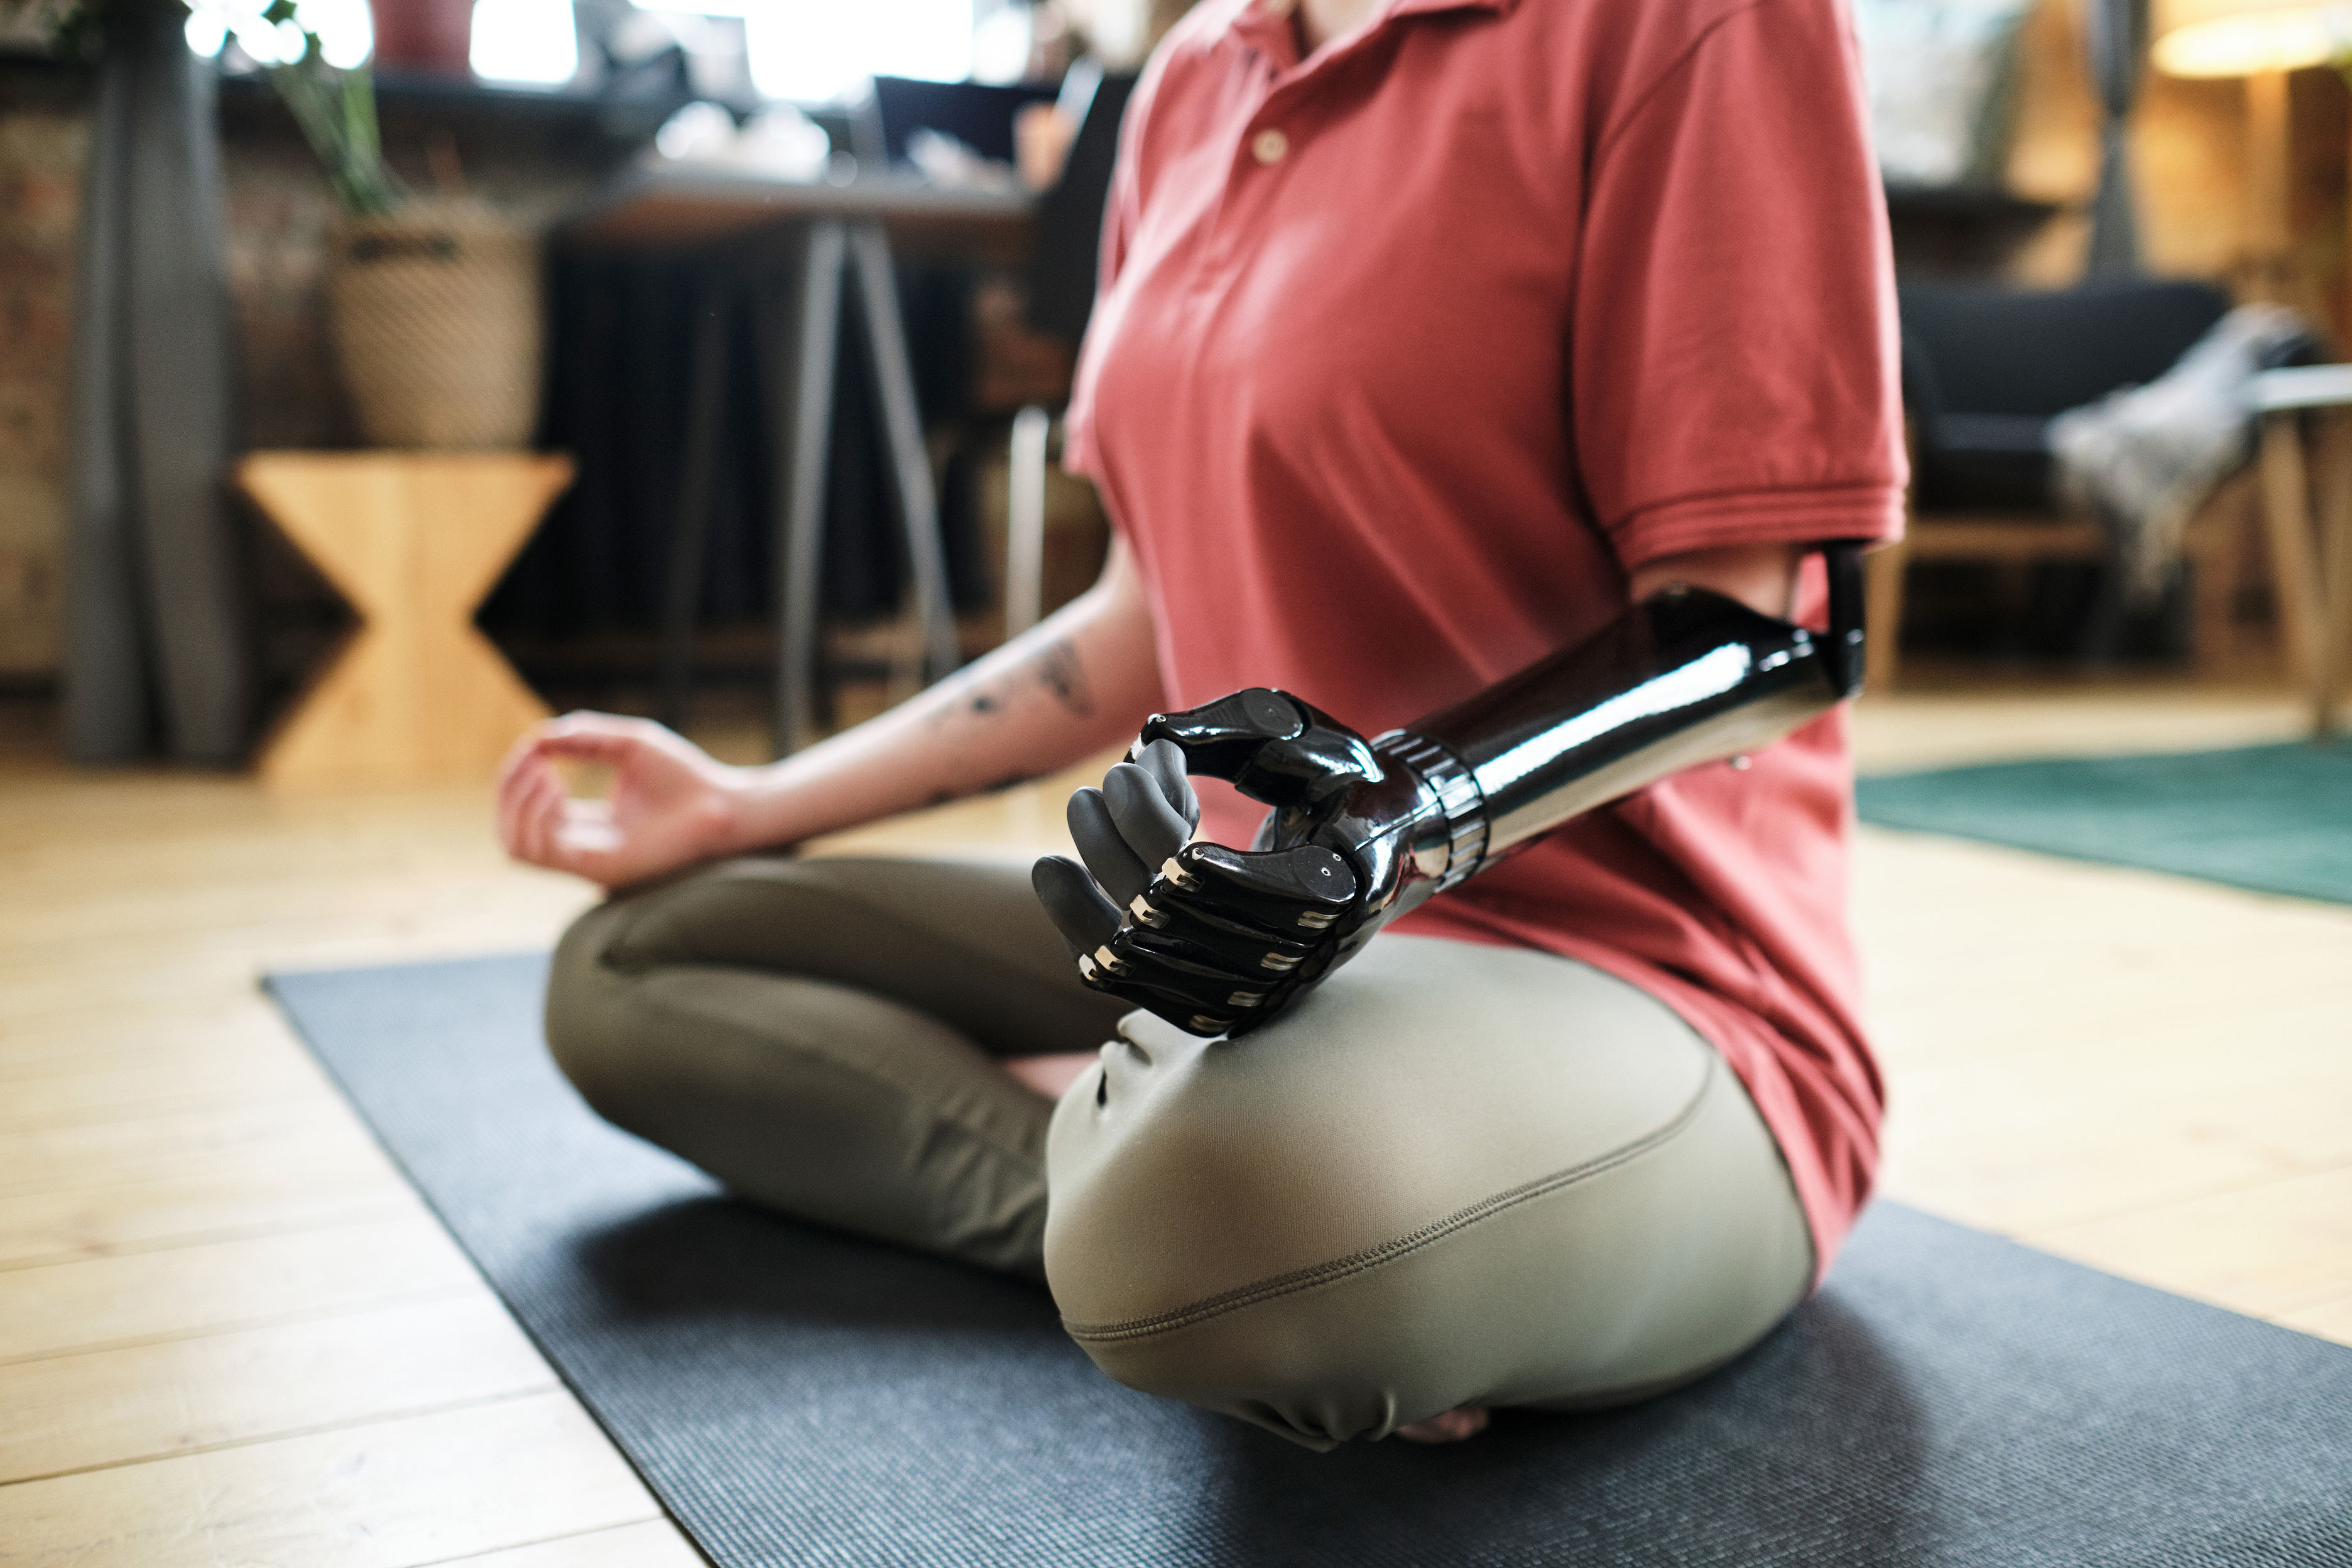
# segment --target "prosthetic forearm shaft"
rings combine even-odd
[[[1858,551],[1831,547],[1831,628],[1819,634],[1701,588],[1672,588],[1640,604],[1599,634],[1456,704],[1371,741],[1288,694],[1255,688],[1187,712],[1156,716],[1146,725],[1134,755],[1171,742],[1189,772],[1222,777],[1274,809],[1250,852],[1203,842],[1182,844],[1122,910],[1107,939],[1082,943],[1066,889],[1039,884],[1094,985],[1130,997],[1195,1033],[1244,1032],[1274,1016],[1405,910],[1475,875],[1569,819],[1686,767],[1757,750],[1825,711],[1858,689],[1862,643]],[[1083,934],[1099,935],[1099,910]]]
[[[1832,555],[1833,609],[1829,635],[1817,634],[1706,590],[1674,587],[1637,605],[1593,638],[1548,658],[1483,692],[1372,741],[1373,752],[1419,775],[1428,798],[1416,818],[1444,823],[1444,838],[1418,824],[1411,844],[1416,869],[1443,887],[1453,886],[1571,818],[1687,767],[1760,749],[1852,695],[1859,687],[1858,566],[1843,549]]]

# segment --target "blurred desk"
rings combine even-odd
[[[814,740],[824,492],[845,282],[854,279],[890,487],[922,631],[922,679],[938,680],[961,662],[933,477],[920,421],[892,264],[892,242],[990,261],[1018,261],[1028,250],[1034,198],[1024,193],[944,189],[891,174],[832,184],[705,165],[637,167],[620,176],[563,229],[561,243],[577,247],[700,251],[718,260],[692,345],[681,477],[669,555],[663,619],[662,717],[675,727],[684,715],[726,391],[727,291],[785,283],[784,303],[760,346],[773,410],[778,468],[771,489],[779,630],[773,751],[783,756]]]
[[[863,177],[837,185],[819,181],[795,181],[715,165],[633,168],[612,181],[564,229],[565,242],[583,246],[689,248],[750,237],[813,217],[881,222],[895,246],[910,254],[937,251],[1013,266],[1027,258],[1036,198],[1024,191],[946,190],[898,174]]]
[[[286,786],[373,786],[433,780],[487,780],[520,731],[550,711],[472,624],[473,612],[573,475],[570,458],[526,453],[277,452],[250,454],[236,466],[236,480],[351,605],[361,624],[265,743],[257,765],[265,783]]]

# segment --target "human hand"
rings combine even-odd
[[[1413,766],[1409,744],[1385,751],[1295,697],[1254,688],[1200,709],[1150,720],[1129,762],[1112,768],[1101,790],[1079,790],[1069,804],[1069,827],[1086,867],[1057,857],[1038,861],[1032,880],[1091,987],[1134,1002],[1192,1034],[1239,1036],[1272,1019],[1360,949],[1381,926],[1435,890],[1451,846],[1422,844],[1416,828],[1446,829],[1440,789]],[[1251,852],[1187,839],[1199,816],[1188,773],[1226,778],[1245,795],[1274,807]]]
[[[628,886],[737,848],[740,770],[719,763],[675,732],[649,721],[577,711],[541,725],[519,741],[502,765],[497,787],[497,826],[502,846],[519,861],[579,875],[611,889]],[[593,763],[612,770],[613,790],[607,800],[573,800],[554,764],[557,758]]]

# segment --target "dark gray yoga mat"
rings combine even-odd
[[[1452,1449],[1360,1444],[1328,1456],[1112,1384],[1060,1333],[1048,1299],[1021,1284],[788,1222],[727,1199],[693,1169],[596,1121],[545,1061],[538,1025],[543,959],[520,956],[272,978],[278,1001],[534,1338],[719,1568],[768,1564],[1400,1564],[1807,1565],[2352,1564],[2352,1351],[2118,1280],[1887,1203],[1869,1214],[1824,1290],[1747,1358],[1692,1388],[1625,1412],[1573,1418],[1505,1414],[1486,1436]]]

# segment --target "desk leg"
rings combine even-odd
[[[840,220],[811,222],[785,331],[775,334],[772,383],[781,394],[774,491],[779,510],[775,555],[779,628],[777,703],[773,744],[777,756],[789,754],[814,740],[813,684],[820,629],[824,494],[846,234]]]
[[[923,631],[925,680],[935,681],[952,672],[961,661],[950,603],[934,483],[922,433],[886,235],[877,222],[860,222],[853,231],[852,239],[879,414],[889,449],[888,464],[914,585],[917,615]]]
[[[666,584],[659,710],[661,721],[674,730],[683,728],[691,682],[693,646],[705,566],[708,531],[723,410],[727,349],[725,330],[728,298],[724,285],[715,275],[701,291],[694,336],[681,478]]]

